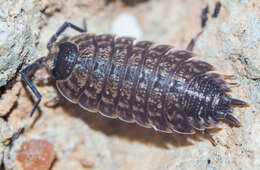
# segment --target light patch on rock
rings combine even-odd
[[[125,13],[120,13],[114,20],[112,23],[112,33],[117,35],[118,36],[128,36],[136,38],[138,40],[142,39],[143,38],[143,34],[139,24],[136,17],[133,14],[124,12]]]

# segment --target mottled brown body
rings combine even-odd
[[[232,99],[224,93],[230,89],[225,86],[225,81],[219,79],[219,75],[208,72],[214,70],[210,64],[192,59],[193,55],[190,51],[172,49],[169,45],[156,45],[148,41],[144,41],[134,42],[133,38],[125,37],[121,37],[115,38],[114,35],[106,34],[101,35],[83,34],[66,40],[73,46],[71,54],[76,55],[76,57],[71,57],[72,61],[70,67],[73,67],[68,76],[56,81],[57,87],[63,96],[73,103],[78,104],[84,109],[91,112],[98,112],[106,117],[117,118],[127,122],[135,122],[144,127],[152,127],[156,130],[169,133],[174,131],[179,133],[188,134],[193,134],[197,130],[204,130],[208,128],[212,128],[220,119],[232,119],[233,123],[237,120],[225,112],[231,110],[230,104],[236,104],[237,99]],[[55,55],[62,56],[65,49],[61,46],[64,42],[55,44],[60,51]],[[77,50],[73,50],[76,46]]]
[[[38,79],[44,82],[48,82],[55,79],[57,88],[64,97],[73,103],[80,105],[84,109],[91,112],[98,112],[103,115],[110,118],[118,118],[127,122],[135,122],[140,125],[149,128],[151,127],[157,131],[169,133],[174,132],[185,134],[193,134],[197,131],[201,131],[208,136],[214,146],[215,142],[209,135],[206,130],[214,127],[220,121],[225,121],[235,126],[240,126],[239,122],[235,117],[231,115],[233,106],[247,106],[246,102],[231,97],[226,93],[231,90],[226,85],[225,79],[231,79],[235,76],[221,75],[213,72],[213,67],[209,64],[203,61],[195,60],[194,56],[191,52],[196,41],[202,32],[199,33],[189,44],[185,50],[181,50],[175,49],[168,45],[157,45],[149,41],[134,41],[134,39],[129,37],[116,37],[110,34],[97,35],[91,34],[87,34],[87,28],[85,23],[83,29],[69,22],[64,22],[58,29],[48,42],[47,46],[49,53],[47,57],[41,57],[31,64],[27,66],[21,71],[21,75],[24,81],[29,87],[37,98],[35,103],[31,112],[32,117],[40,102],[42,97],[40,93],[29,78],[31,72],[44,67],[52,74],[46,79]],[[81,33],[80,35],[58,41],[58,39],[67,28],[70,28]],[[18,130],[12,139],[13,142],[23,131],[23,127]]]

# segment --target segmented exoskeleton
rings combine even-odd
[[[22,72],[22,76],[26,82],[36,95],[38,99],[34,106],[32,113],[34,112],[41,99],[40,94],[26,76],[32,70],[47,66],[56,82],[57,87],[60,93],[67,99],[73,103],[77,104],[87,111],[94,112],[98,112],[103,115],[110,118],[118,118],[127,122],[135,122],[144,127],[151,127],[159,131],[168,133],[173,132],[185,134],[192,134],[196,132],[214,127],[219,120],[225,120],[234,125],[239,125],[239,121],[227,112],[232,112],[232,105],[246,105],[246,103],[240,100],[231,98],[227,93],[230,89],[225,85],[225,81],[221,78],[227,78],[230,76],[221,76],[213,72],[213,66],[205,62],[196,60],[191,57],[195,56],[189,51],[195,43],[192,41],[186,50],[177,50],[168,45],[157,45],[149,41],[139,41],[135,42],[133,38],[125,37],[116,37],[110,34],[97,35],[85,33],[76,36],[63,41],[56,42],[58,36],[68,27],[70,27],[80,32],[87,32],[85,30],[66,22],[51,39],[47,46],[49,50],[49,57],[44,57],[39,59],[34,63],[25,68]]]

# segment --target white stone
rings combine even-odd
[[[125,13],[121,13],[113,20],[112,25],[112,33],[117,35],[118,36],[128,36],[136,38],[138,40],[142,39],[143,38],[143,34],[137,19],[136,16],[131,13],[129,13],[123,12]]]

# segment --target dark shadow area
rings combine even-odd
[[[1,86],[3,87],[0,87],[0,101],[2,98],[3,93],[4,94],[6,90],[5,86]]]
[[[127,123],[122,121],[118,119],[110,119],[103,116],[97,113],[91,113],[84,110],[77,105],[71,103],[65,100],[62,105],[63,110],[75,117],[81,118],[84,122],[88,124],[91,128],[95,130],[100,131],[109,137],[117,136],[118,137],[123,138],[129,141],[136,141],[140,142],[144,144],[148,144],[154,145],[161,148],[168,149],[167,144],[173,145],[175,147],[183,147],[193,145],[192,142],[199,141],[207,139],[207,137],[203,135],[199,134],[193,135],[183,135],[175,133],[169,133],[171,134],[157,132],[150,128],[145,128],[138,125],[134,123]],[[214,133],[217,131],[215,129]]]

